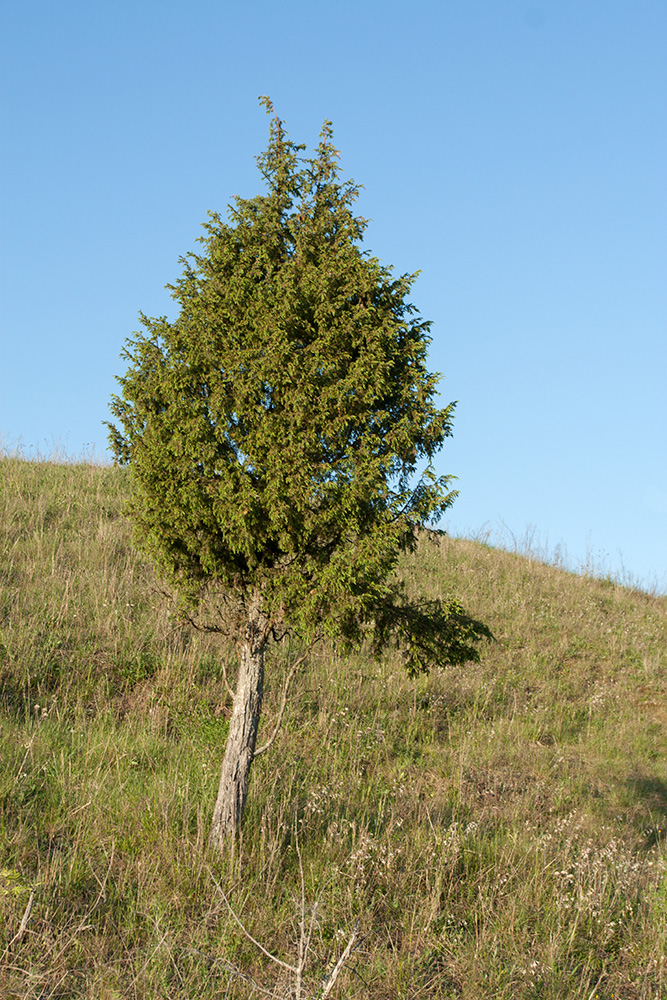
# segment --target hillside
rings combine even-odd
[[[320,648],[298,676],[279,739],[255,764],[241,840],[222,860],[208,851],[207,837],[230,706],[221,663],[233,664],[232,651],[178,623],[149,566],[134,552],[122,509],[129,483],[126,472],[97,466],[26,462],[4,457],[0,472],[0,997],[108,1000],[205,1000],[258,996],[253,979],[274,997],[286,997],[282,969],[244,937],[224,897],[252,935],[283,962],[294,963],[299,931],[303,871],[306,922],[318,897],[302,1000],[310,1000],[359,920],[360,944],[330,996],[371,1000],[402,998],[642,1000],[667,996],[667,599],[587,578],[471,541],[423,537],[418,553],[402,566],[409,585],[430,596],[454,594],[493,630],[496,641],[482,648],[481,663],[410,681],[390,656],[379,662]],[[268,661],[263,731],[271,731],[291,650],[283,643]]]

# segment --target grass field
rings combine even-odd
[[[391,656],[379,662],[321,647],[298,675],[279,739],[255,764],[242,836],[222,859],[206,845],[231,703],[221,674],[224,661],[233,672],[233,651],[180,625],[146,562],[134,552],[122,508],[130,484],[125,472],[100,466],[4,459],[0,466],[0,997],[108,1000],[204,1000],[288,995],[285,970],[252,944],[233,918],[225,898],[251,935],[281,961],[295,964],[302,917],[313,927],[302,997],[312,1000],[359,920],[359,943],[330,996],[368,1000],[435,998],[522,1000],[647,1000],[667,995],[667,600],[470,541],[428,537],[401,568],[409,585],[429,596],[454,594],[494,631],[479,664],[410,681]],[[275,646],[268,663],[263,732],[271,732],[293,647]]]

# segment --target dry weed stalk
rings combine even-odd
[[[292,982],[282,994],[259,984],[231,963],[225,962],[226,970],[247,982],[262,995],[277,1000],[326,1000],[330,995],[340,974],[348,961],[357,943],[359,923],[357,919],[344,950],[331,970],[320,984],[315,994],[307,995],[304,991],[304,974],[308,959],[311,941],[322,893],[318,897],[311,909],[309,922],[306,918],[307,907],[305,893],[305,883],[302,859],[295,826],[295,841],[299,864],[301,887],[299,931],[299,937],[297,949],[297,962],[293,965],[283,961],[271,953],[249,932],[232,907],[224,891],[209,869],[209,874],[235,922],[251,943],[269,959],[278,966],[290,973]]]

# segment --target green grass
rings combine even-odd
[[[667,599],[575,574],[476,542],[426,538],[402,568],[409,586],[430,596],[454,594],[492,629],[497,641],[483,648],[481,663],[409,681],[391,655],[379,662],[322,647],[298,675],[279,739],[255,764],[241,840],[220,859],[206,843],[230,710],[221,663],[234,664],[232,651],[180,626],[150,567],[136,554],[122,510],[129,483],[123,470],[3,458],[0,466],[0,997],[159,1000],[260,997],[231,966],[285,997],[279,969],[245,938],[228,911],[222,891],[250,932],[277,957],[292,963],[300,930],[300,848],[307,903],[321,899],[310,951],[309,1000],[359,920],[360,944],[332,995],[372,1000],[403,998],[642,1000],[667,996]],[[270,734],[292,648],[276,646],[268,665],[263,731]]]

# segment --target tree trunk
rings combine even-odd
[[[249,776],[254,755],[263,695],[264,655],[267,642],[266,621],[258,606],[257,601],[252,602],[245,640],[241,646],[238,677],[225,754],[222,767],[219,789],[214,811],[210,836],[210,843],[221,851],[227,837],[232,837],[240,825],[248,790]]]

